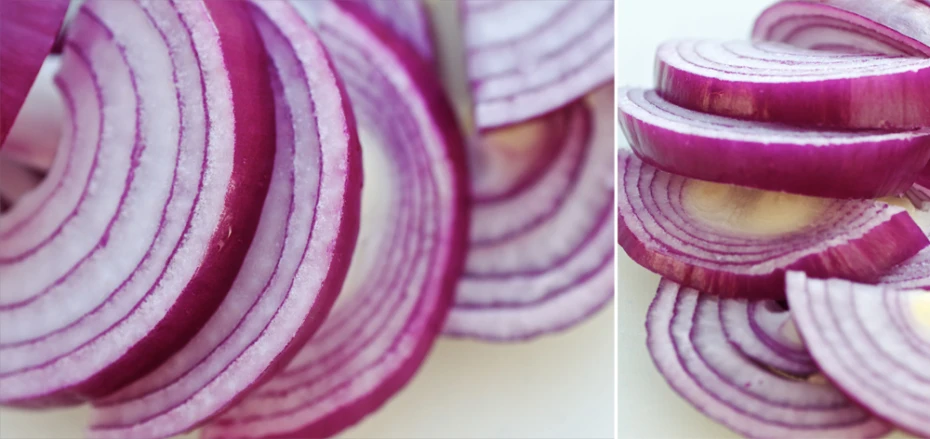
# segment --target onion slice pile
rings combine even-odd
[[[477,128],[483,129],[509,125],[537,117],[571,103],[614,77],[613,37],[613,2],[609,0],[552,0],[543,2],[514,0],[467,0],[462,2],[460,10],[467,61],[468,76]]]
[[[842,198],[873,198],[900,194],[912,186],[930,159],[930,130],[897,132],[863,131],[813,131],[785,125],[746,121],[697,112],[676,106],[661,98],[655,91],[640,89],[621,89],[618,93],[617,102],[621,125],[634,150],[644,161],[663,170],[692,178],[806,195]]]
[[[775,372],[756,363],[728,344],[719,316],[720,299],[663,279],[647,316],[647,344],[653,361],[673,389],[709,417],[748,437],[759,438],[873,438],[882,436],[891,430],[888,425],[856,405],[829,383],[815,379],[794,379]]]
[[[0,47],[0,100],[3,104],[0,108],[0,149],[4,144],[7,136],[31,87],[54,43],[67,11],[69,0],[45,0],[38,2],[31,0],[3,0],[0,4],[0,39],[3,43]]]
[[[256,229],[274,161],[274,103],[265,63],[266,53],[246,11],[241,3],[215,0],[201,1],[118,2],[90,0],[83,6],[70,28],[57,81],[66,102],[68,118],[61,149],[45,181],[28,197],[0,218],[0,403],[27,405],[65,404],[105,395],[160,365],[187,342],[205,322],[229,290]]]
[[[49,169],[59,148],[59,144],[65,122],[65,105],[54,79],[60,68],[61,56],[49,56],[43,64],[20,110],[15,123],[10,130],[0,153],[0,158],[11,160],[43,172]]]
[[[922,437],[930,436],[930,357],[930,292],[915,290],[900,290],[885,286],[864,285],[838,279],[822,280],[808,278],[804,273],[792,272],[787,275],[788,298],[794,318],[813,356],[823,371],[834,383],[851,397],[874,413],[901,428]]]
[[[749,301],[745,299],[720,299],[719,304],[720,318],[727,340],[745,356],[766,366],[796,376],[804,376],[814,374],[818,370],[799,335],[788,310],[777,302],[769,300],[759,301]]]
[[[378,408],[413,376],[442,328],[462,266],[467,236],[467,177],[461,133],[455,123],[454,114],[428,64],[414,50],[362,6],[347,2],[295,2],[290,3],[321,36],[346,87],[362,131],[372,133],[382,146],[363,137],[363,151],[384,159],[389,182],[376,196],[386,198],[387,210],[376,224],[363,223],[358,255],[351,265],[349,279],[333,311],[317,333],[282,371],[204,428],[205,438],[248,437],[321,437],[336,434]],[[370,231],[375,240],[365,240]]]
[[[759,15],[753,30],[753,39],[781,42],[804,48],[842,51],[930,57],[930,4],[925,0],[888,0],[872,1],[850,0],[786,0],[774,4]]]
[[[630,256],[641,265],[672,280],[706,292],[732,297],[784,299],[784,273],[789,270],[801,270],[824,277],[839,277],[867,281],[876,279],[895,265],[914,255],[930,242],[904,208],[867,200],[841,200],[800,196],[700,181],[666,173],[644,163],[627,151],[620,149],[618,175],[619,243]]]
[[[455,304],[445,328],[445,334],[494,341],[523,340],[572,326],[594,313],[610,300],[614,291],[613,268],[613,164],[610,159],[614,133],[612,87],[610,83],[583,100],[537,122],[556,126],[543,132],[539,144],[549,141],[557,144],[556,157],[539,159],[541,166],[531,166],[520,182],[509,181],[501,175],[519,175],[515,168],[525,160],[510,161],[505,157],[491,155],[495,145],[490,145],[473,168],[473,180],[479,183],[474,191],[469,250],[465,271],[457,289]],[[539,143],[517,135],[515,142],[522,148],[535,148]],[[565,127],[557,126],[564,117]],[[518,126],[510,130],[528,129]]]
[[[780,43],[731,41],[673,41],[662,45],[657,52],[657,90],[662,97],[673,104],[696,111],[743,119],[783,123],[798,126],[832,127],[842,129],[916,129],[930,127],[930,59],[836,53],[797,48]]]
[[[277,148],[273,175],[256,235],[227,298],[197,335],[159,369],[103,400],[96,401],[90,434],[96,438],[160,438],[186,431],[218,413],[286,363],[322,323],[345,280],[358,232],[361,201],[361,156],[353,118],[348,114],[348,103],[322,45],[291,6],[284,2],[253,2],[252,15],[270,58],[277,119]]]

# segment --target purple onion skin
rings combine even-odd
[[[884,47],[883,53],[894,55],[921,56],[930,57],[930,27],[925,24],[930,21],[930,0],[783,0],[771,6],[760,14],[755,24],[752,35],[754,40],[776,41],[813,49],[833,49],[836,44],[848,49],[861,49],[868,52],[874,52],[876,47]],[[848,37],[841,43],[836,36],[827,41],[816,39],[804,39],[799,32],[817,29],[835,30],[842,25],[847,32],[856,34],[867,40],[879,44],[863,48],[864,42],[857,43]],[[802,25],[790,27],[791,31],[783,34],[777,34],[775,29],[784,24],[776,17],[785,13],[808,20]]]
[[[853,129],[909,130],[930,127],[930,67],[890,75],[822,80],[805,82],[754,82],[724,79],[696,74],[678,69],[658,59],[657,64],[657,90],[663,98],[676,105],[696,111],[747,120],[782,123],[802,127]]]
[[[223,57],[230,73],[234,116],[237,121],[232,181],[226,193],[224,210],[211,240],[213,244],[204,256],[204,262],[162,320],[150,332],[119,359],[81,383],[46,396],[19,403],[13,402],[8,404],[29,407],[43,407],[76,404],[108,395],[158,367],[180,349],[207,321],[225,297],[243,261],[256,230],[272,172],[275,147],[274,101],[266,65],[266,53],[244,3],[219,0],[203,0],[213,20],[223,45]]]
[[[32,85],[46,57],[51,50],[66,13],[70,0],[1,0],[0,5],[0,80],[0,101],[0,148],[1,148]]]
[[[634,151],[643,161],[668,172],[709,181],[747,186],[759,189],[833,198],[875,198],[900,194],[910,188],[921,171],[921,164],[930,161],[930,132],[917,136],[845,145],[816,146],[807,144],[714,138],[698,134],[681,133],[634,117],[627,112],[618,111],[620,123]]]

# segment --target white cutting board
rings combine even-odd
[[[441,340],[412,382],[378,412],[346,432],[340,437],[365,439],[386,438],[600,438],[614,437],[613,410],[614,329],[613,308],[611,303],[590,321],[565,333],[528,343],[496,345],[457,340]],[[44,412],[29,412],[0,408],[0,439],[82,438],[89,411],[83,408]],[[437,17],[437,32],[447,53],[457,49],[454,4],[448,1],[436,1],[431,4]],[[463,81],[461,60],[450,59],[445,69],[454,80]],[[194,433],[183,438],[195,438]]]
[[[672,390],[657,371],[646,349],[645,316],[660,277],[640,267],[618,247],[617,299],[618,341],[618,438],[693,439],[724,439],[741,437],[704,416]],[[617,0],[617,59],[617,86],[654,87],[654,52],[658,45],[669,39],[703,38],[716,39],[748,39],[756,15],[776,0],[667,0],[661,1]],[[619,144],[626,148],[626,141],[618,128]],[[905,438],[910,436],[898,433],[888,438]]]

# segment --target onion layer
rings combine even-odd
[[[898,290],[890,287],[859,284],[839,279],[821,280],[808,278],[804,273],[792,272],[787,275],[788,300],[799,329],[816,361],[826,375],[849,396],[877,415],[908,431],[923,437],[930,436],[930,360],[930,292],[915,290]]]
[[[349,278],[334,309],[322,327],[282,371],[205,428],[205,438],[250,437],[318,437],[334,435],[378,408],[410,379],[424,359],[442,327],[462,267],[467,236],[467,177],[462,139],[451,108],[429,65],[411,47],[362,6],[349,2],[292,2],[293,7],[318,31],[344,81],[361,128],[375,134],[382,144],[361,141],[367,157],[384,158],[387,180],[376,195],[386,208],[372,223],[363,222],[358,255],[352,262]]]
[[[61,56],[49,56],[43,64],[19,112],[16,121],[9,132],[3,148],[0,152],[0,158],[11,160],[22,164],[41,172],[48,171],[58,150],[63,128],[66,122],[64,103],[54,79],[60,67]]]
[[[861,55],[837,53],[795,48],[781,43],[744,42],[678,41],[664,44],[657,53],[657,88],[660,95],[669,102],[692,110],[724,116],[752,120],[784,123],[799,126],[814,126],[844,129],[914,129],[930,127],[930,58],[898,58],[881,55]]]
[[[266,55],[246,10],[240,3],[216,0],[143,2],[90,0],[82,7],[70,28],[58,79],[70,121],[50,173],[36,191],[0,219],[0,402],[33,405],[73,403],[107,394],[158,366],[186,343],[207,320],[228,291],[252,240],[268,185],[274,154],[273,98],[265,65]]]
[[[31,0],[3,0],[0,4],[0,45],[0,100],[3,104],[0,108],[0,148],[2,148],[6,138],[35,79],[46,57],[51,50],[68,8],[69,0],[45,0],[38,2]]]
[[[468,0],[461,3],[461,15],[467,60],[468,75],[473,101],[476,126],[480,129],[504,126],[534,118],[575,101],[596,87],[613,79],[613,2],[609,0],[553,0],[542,2],[515,0]]]
[[[745,121],[701,113],[676,106],[659,97],[656,92],[639,89],[621,89],[618,93],[617,102],[621,125],[635,152],[646,162],[668,172],[704,180],[807,195],[842,198],[873,198],[900,194],[911,187],[930,158],[930,130],[894,133],[874,131],[837,132],[804,130],[784,125]]]
[[[925,0],[890,0],[872,1],[850,0],[786,0],[772,5],[759,16],[753,29],[753,38],[759,40],[782,42],[803,48],[913,56],[930,56],[930,8]]]
[[[746,436],[756,438],[873,438],[882,436],[890,431],[889,426],[852,402],[829,383],[815,380],[797,380],[775,373],[744,356],[728,343],[719,319],[719,299],[663,279],[647,316],[647,342],[653,361],[673,389],[707,416]]]
[[[225,301],[194,339],[159,369],[96,404],[90,435],[96,438],[162,438],[188,430],[219,412],[287,363],[322,323],[343,284],[358,234],[361,197],[361,158],[353,118],[322,45],[288,2],[254,2],[252,14],[270,56],[277,115],[277,152],[272,180],[255,239]]]
[[[784,297],[784,273],[788,270],[801,270],[824,277],[833,276],[867,281],[876,279],[892,267],[914,255],[930,242],[905,209],[879,202],[805,197],[699,181],[663,172],[643,163],[627,151],[620,150],[618,171],[619,243],[634,260],[645,267],[677,282],[715,294],[733,297],[780,299]]]
[[[557,143],[554,158],[540,160],[541,165],[530,165],[523,178],[513,182],[502,176],[520,174],[519,166],[505,156],[491,153],[494,144],[485,144],[473,169],[476,186],[471,221],[470,245],[465,271],[459,283],[454,307],[445,328],[445,334],[495,341],[522,340],[571,326],[597,311],[612,298],[614,288],[613,273],[614,250],[612,220],[613,192],[611,150],[613,143],[613,84],[600,89],[586,99],[544,119],[541,123],[554,123],[538,142],[517,135],[510,140],[524,148],[533,148],[546,141]],[[509,131],[525,129],[517,125]]]
[[[723,299],[719,301],[720,317],[723,329],[729,342],[744,355],[768,367],[796,376],[805,376],[813,374],[818,370],[803,343],[800,339],[789,312],[775,301],[748,301],[744,299]]]

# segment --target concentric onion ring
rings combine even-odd
[[[889,433],[890,426],[856,405],[828,383],[811,380],[804,381],[788,378],[763,367],[741,354],[727,342],[719,318],[719,303],[717,298],[663,279],[647,316],[648,347],[654,362],[671,387],[707,416],[748,437],[757,438],[877,438]]]
[[[666,171],[692,178],[806,195],[843,198],[873,198],[900,194],[911,187],[923,170],[923,164],[930,160],[930,131],[887,132],[883,131],[817,131],[778,124],[746,121],[697,112],[676,106],[659,97],[655,91],[640,89],[621,89],[618,93],[617,102],[621,125],[635,152],[645,161]]]
[[[606,86],[593,93],[583,102],[566,107],[563,111],[567,126],[557,132],[564,137],[547,140],[558,140],[557,156],[542,166],[531,166],[519,185],[488,174],[513,174],[515,167],[506,158],[484,153],[485,160],[476,160],[482,167],[473,167],[474,180],[485,183],[474,196],[475,203],[472,211],[470,244],[466,268],[457,290],[455,305],[446,324],[445,334],[498,341],[522,340],[568,327],[586,318],[607,303],[613,294],[613,256],[614,250],[611,207],[613,202],[612,164],[609,159],[613,142],[612,86]],[[534,148],[534,142],[527,142],[522,148]]]
[[[609,0],[553,0],[542,2],[511,0],[483,1],[469,0],[461,3],[460,13],[464,35],[468,74],[476,125],[480,129],[504,126],[534,118],[577,100],[598,86],[613,79],[613,2]]]
[[[90,433],[96,438],[160,438],[186,431],[217,414],[286,364],[323,322],[344,281],[357,237],[361,198],[361,158],[355,126],[346,100],[322,45],[292,7],[286,2],[253,2],[252,14],[270,57],[277,118],[277,154],[272,180],[255,239],[225,301],[197,335],[159,369],[96,404]]]
[[[786,0],[772,5],[759,16],[753,29],[753,38],[759,40],[782,42],[803,48],[914,56],[930,56],[930,9],[926,0],[890,0],[872,1],[850,0]]]
[[[800,339],[789,312],[775,301],[748,301],[744,299],[720,299],[719,303],[720,317],[722,327],[729,342],[745,356],[773,369],[797,376],[806,376],[816,373],[818,370],[804,344]]]
[[[662,97],[673,104],[700,112],[744,119],[785,123],[798,126],[818,126],[845,129],[916,129],[930,127],[930,59],[836,53],[797,48],[779,43],[753,42],[676,41],[663,44],[657,52],[657,90]]]
[[[367,186],[363,197],[378,196],[385,210],[375,217],[365,215],[356,258],[352,262],[349,279],[333,311],[319,331],[280,373],[204,428],[206,438],[247,437],[317,437],[334,435],[379,407],[408,381],[425,357],[442,327],[463,262],[467,229],[467,177],[462,139],[451,109],[428,64],[414,50],[362,6],[347,2],[293,2],[294,6],[311,26],[317,29],[347,87],[353,108],[363,130],[373,133],[381,145],[363,137],[367,175],[379,175],[368,168],[384,161],[383,180]]]
[[[263,46],[242,4],[217,0],[146,2],[88,0],[71,25],[58,79],[70,120],[49,176],[33,194],[0,218],[0,402],[33,405],[72,403],[109,393],[158,366],[183,346],[206,321],[230,288],[253,236],[267,189],[274,156],[274,111]]]
[[[930,436],[930,370],[927,366],[930,362],[930,292],[918,290],[899,290],[891,287],[859,284],[839,279],[822,280],[812,279],[800,272],[792,272],[787,275],[788,298],[795,320],[813,356],[825,374],[848,395],[874,413],[901,428],[923,437]]]
[[[619,243],[634,260],[645,267],[675,281],[711,293],[731,297],[784,299],[784,272],[795,269],[826,277],[834,276],[869,281],[876,279],[894,266],[914,255],[930,243],[924,233],[904,208],[867,200],[841,200],[798,196],[694,180],[660,171],[642,162],[626,150],[620,150],[618,171]]]

